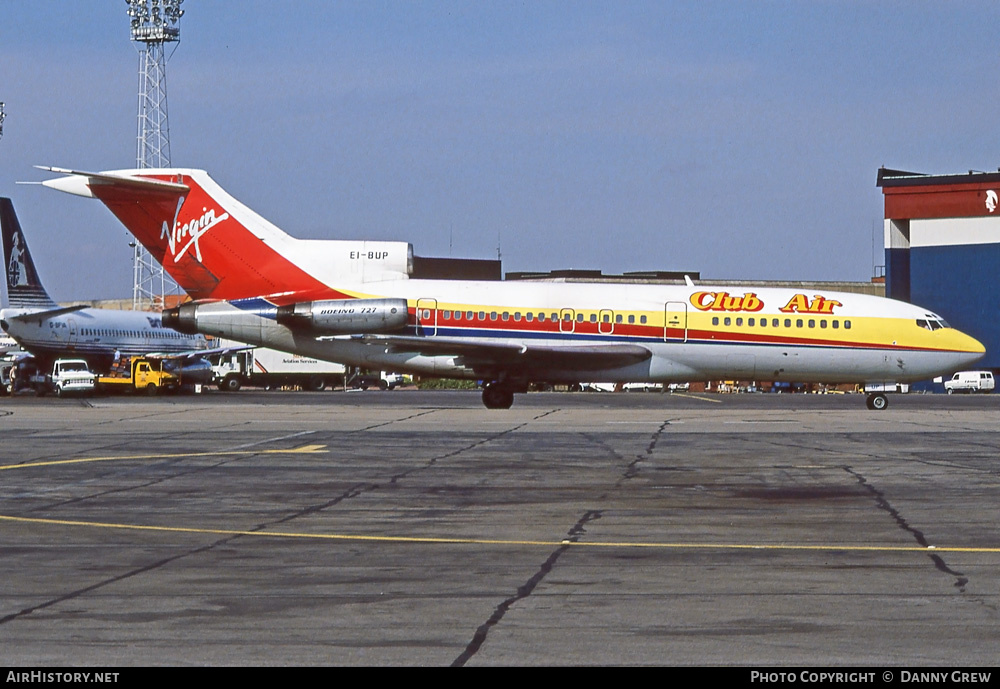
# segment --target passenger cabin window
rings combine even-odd
[[[646,324],[647,322],[647,316],[643,315],[641,316],[640,317],[640,324]]]

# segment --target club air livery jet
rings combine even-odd
[[[186,380],[197,382],[211,374],[210,364],[202,358],[207,346],[204,336],[180,333],[162,324],[159,313],[97,309],[81,305],[60,307],[49,296],[42,285],[37,273],[10,198],[0,198],[0,220],[8,302],[0,312],[0,326],[48,370],[56,358],[84,358],[97,372],[106,372],[115,359],[139,355],[152,355],[175,360]]]
[[[377,369],[484,380],[483,403],[490,408],[508,408],[530,382],[625,381],[677,382],[719,379],[754,379],[774,381],[888,383],[916,381],[966,368],[984,355],[984,346],[918,306],[868,295],[772,288],[742,290],[731,287],[534,283],[411,279],[413,250],[406,242],[302,240],[289,236],[225,192],[205,171],[190,169],[127,170],[92,173],[42,167],[65,176],[43,182],[46,186],[102,201],[196,301],[164,312],[164,323],[188,333],[201,332],[327,360]],[[884,394],[869,395],[868,407],[882,409],[889,404]]]

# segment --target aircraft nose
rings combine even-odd
[[[961,367],[967,367],[979,360],[985,355],[986,349],[984,345],[975,338],[960,331],[955,331],[955,335],[957,340],[954,350],[958,356]]]

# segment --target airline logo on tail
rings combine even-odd
[[[24,287],[29,285],[27,267],[24,260],[24,249],[20,233],[13,235],[11,253],[7,271],[8,281],[8,287],[13,288]]]
[[[2,245],[5,261],[5,272],[10,306],[17,308],[52,308],[54,304],[42,286],[36,271],[25,239],[10,199],[0,197],[0,226],[2,226]]]
[[[202,208],[203,214],[199,217],[181,225],[178,218],[185,199],[182,195],[178,200],[171,229],[166,221],[162,222],[161,239],[166,239],[168,252],[173,258],[173,262],[177,263],[193,246],[196,259],[199,263],[203,262],[199,240],[214,227],[230,217],[228,211],[217,217],[215,209]]]

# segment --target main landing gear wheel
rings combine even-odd
[[[889,403],[886,395],[879,393],[872,393],[867,396],[866,401],[866,405],[868,409],[881,411],[887,408]]]
[[[482,396],[483,404],[490,409],[508,409],[513,405],[514,394],[511,390],[501,387],[495,384],[487,384],[483,390]]]

